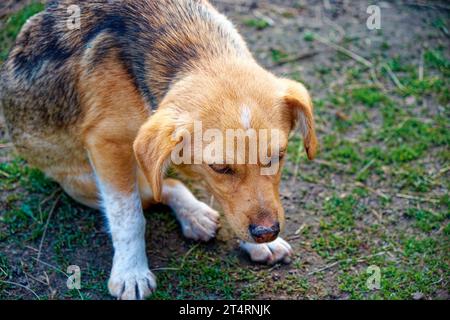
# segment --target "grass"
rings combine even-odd
[[[441,250],[445,248],[445,243],[438,243],[434,240],[425,238],[410,237],[400,236],[400,246],[396,249],[401,252],[397,257],[403,262],[400,268],[397,261],[385,256],[378,257],[368,260],[367,265],[383,265],[381,276],[380,289],[375,292],[368,290],[366,286],[366,282],[367,276],[362,272],[356,272],[351,268],[351,264],[344,267],[344,272],[339,276],[340,289],[349,293],[351,298],[356,299],[366,298],[375,299],[410,299],[416,294],[426,295],[437,290],[442,282],[448,274],[448,264],[440,259],[435,257],[445,255],[448,259],[448,254]]]
[[[271,49],[271,55],[272,61],[276,63],[281,61],[289,56],[288,54],[279,49]]]
[[[0,31],[0,62],[6,59],[11,45],[13,41],[19,32],[22,26],[27,20],[28,18],[44,9],[44,5],[40,3],[32,3],[21,10],[13,14],[7,19],[4,27]]]
[[[258,19],[252,18],[254,19],[248,19],[244,21],[244,24],[249,27],[254,28],[258,30],[262,30],[267,28],[270,26],[269,22],[263,19]]]
[[[228,258],[224,260],[218,260],[215,253],[209,252],[193,247],[192,253],[190,251],[188,256],[184,256],[179,259],[174,259],[169,263],[167,268],[173,268],[174,272],[168,272],[158,273],[159,285],[160,288],[152,298],[155,299],[230,299],[238,297],[251,298],[253,294],[244,289],[239,289],[239,284],[252,279],[251,273],[245,270],[240,269],[236,258]]]
[[[261,266],[252,264],[234,249],[234,241],[196,244],[183,239],[176,221],[166,209],[158,208],[146,214],[148,222],[147,237],[149,259],[158,279],[158,289],[151,299],[233,299],[276,298],[409,299],[420,297],[427,299],[448,299],[450,248],[449,143],[450,98],[449,91],[450,60],[441,40],[435,33],[420,50],[412,50],[405,45],[394,52],[395,45],[387,31],[377,34],[378,43],[371,52],[382,87],[374,83],[368,71],[345,56],[333,53],[324,60],[319,56],[301,63],[294,61],[282,65],[278,71],[298,81],[309,83],[313,93],[320,149],[317,162],[308,162],[302,148],[303,141],[298,133],[293,136],[288,147],[288,161],[283,171],[282,194],[289,219],[286,235],[297,254],[290,265]],[[111,260],[112,248],[100,213],[77,204],[61,191],[57,184],[51,181],[8,148],[0,149],[0,299],[35,298],[31,293],[19,286],[4,281],[30,286],[42,299],[100,299],[109,298],[106,286]],[[33,4],[15,13],[5,20],[0,33],[0,61],[4,59],[21,26],[29,16],[43,8],[41,4]],[[288,45],[268,40],[256,44],[267,56],[267,65],[277,63],[293,55]],[[277,24],[269,27],[265,20],[245,17],[241,21],[243,29],[262,37],[275,31]],[[71,264],[80,265],[82,272],[82,288],[80,292],[67,290],[64,273]],[[312,33],[294,30],[295,37],[288,40],[313,48],[317,45]],[[380,288],[375,290],[367,288],[368,266],[377,266],[380,271]],[[433,19],[423,34],[438,32],[444,37],[448,27],[443,19]],[[341,45],[347,47],[362,45],[362,38],[343,38]],[[403,87],[393,84],[387,71],[386,64],[398,78]],[[408,45],[416,45],[425,41],[412,34]],[[46,265],[35,261],[42,240],[40,258]],[[419,72],[420,54],[423,61],[423,73]],[[292,16],[282,14],[283,18],[293,21]],[[8,141],[2,137],[0,143],[5,145]]]

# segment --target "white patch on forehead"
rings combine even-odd
[[[251,111],[249,107],[247,106],[243,106],[243,107],[241,110],[241,122],[245,130],[246,129],[250,129],[251,125]]]

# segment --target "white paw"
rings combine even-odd
[[[279,262],[290,263],[293,252],[291,247],[286,241],[279,237],[275,240],[268,243],[258,244],[241,241],[240,247],[246,252],[248,253],[252,261],[257,262],[269,264],[273,264]]]
[[[219,222],[219,213],[204,203],[196,200],[196,203],[190,204],[180,208],[177,208],[176,215],[181,225],[183,235],[187,238],[199,241],[208,241],[215,236]]]
[[[114,267],[108,283],[108,287],[110,294],[120,300],[141,300],[151,295],[156,288],[156,279],[153,273],[147,268],[132,270],[128,270],[124,272],[115,272]]]

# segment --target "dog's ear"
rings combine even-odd
[[[291,113],[291,128],[295,128],[298,124],[300,128],[303,138],[305,151],[306,151],[308,159],[312,160],[315,156],[317,149],[317,140],[315,130],[312,101],[306,88],[301,83],[291,80],[283,79],[287,85],[287,89],[283,98],[285,106],[287,106]]]
[[[177,145],[182,139],[176,132],[181,126],[179,119],[174,118],[174,112],[168,107],[157,111],[142,125],[134,142],[133,147],[135,156],[139,166],[143,172],[152,190],[155,201],[160,202],[162,194],[162,185],[165,173],[171,162],[171,153]]]

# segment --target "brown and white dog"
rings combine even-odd
[[[290,131],[299,123],[308,158],[312,159],[317,151],[311,100],[305,87],[297,82],[277,77],[259,66],[231,22],[205,0],[169,0],[77,1],[50,1],[45,11],[30,18],[21,31],[1,72],[0,101],[10,136],[20,154],[36,167],[58,182],[72,198],[92,208],[101,208],[105,211],[114,247],[114,259],[108,286],[112,296],[123,299],[139,299],[149,296],[156,287],[155,277],[149,269],[145,249],[145,221],[142,210],[154,202],[161,202],[171,207],[180,223],[185,237],[206,242],[215,235],[219,216],[217,212],[197,199],[180,181],[164,178],[165,170],[171,163],[171,153],[182,140],[176,133],[180,128],[192,133],[195,120],[201,122],[203,131],[213,128],[223,133],[228,129],[277,129],[280,133],[277,154],[269,155],[281,164],[273,175],[262,175],[260,169],[267,164],[258,160],[254,163],[216,163],[209,161],[176,164],[174,168],[187,176],[202,179],[222,207],[226,218],[242,242],[241,246],[254,261],[270,263],[287,260],[292,253],[290,245],[277,235],[284,225],[284,213],[279,197],[281,167]],[[73,28],[68,22],[75,5],[80,15],[79,28]],[[251,146],[246,142],[243,151],[236,149],[237,157],[245,157]]]

